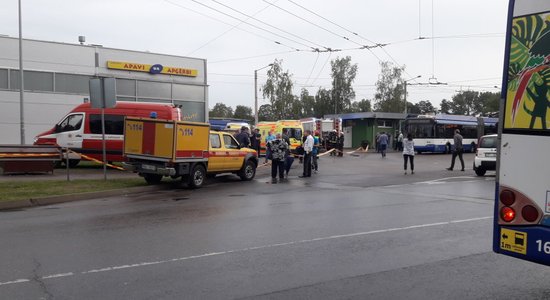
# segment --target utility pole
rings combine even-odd
[[[20,84],[20,141],[21,145],[25,145],[25,138],[24,115],[24,78],[22,46],[22,17],[21,0],[18,1],[19,27],[19,62]]]
[[[257,83],[257,71],[273,66],[273,64],[270,64],[266,66],[259,69],[254,70],[254,86],[255,92],[254,94],[255,98],[254,113],[255,127],[258,123],[258,99],[257,90],[258,92]]]

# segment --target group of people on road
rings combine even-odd
[[[403,133],[399,132],[399,135],[397,141],[397,147],[398,151],[402,151],[404,162],[404,173],[406,176],[408,167],[408,163],[410,163],[411,174],[414,174],[414,157],[415,153],[414,146],[414,142],[412,134],[408,132],[406,139],[403,137]],[[463,154],[464,150],[462,142],[463,138],[461,134],[459,129],[456,129],[454,133],[453,142],[454,142],[452,154],[451,165],[447,170],[451,171],[454,169],[456,157],[458,156],[461,164],[461,171],[465,171],[465,167],[463,158]],[[378,153],[379,151],[384,159],[386,156],[386,151],[388,140],[388,136],[383,132],[378,135],[376,142],[377,142]]]
[[[271,130],[265,138],[266,146],[266,154],[264,164],[271,160],[272,164],[271,174],[273,182],[276,182],[277,176],[281,180],[287,177],[294,160],[294,154],[291,153],[290,144],[290,140],[286,132],[274,134]],[[303,164],[303,172],[300,178],[311,177],[312,171],[318,172],[318,158],[320,142],[319,133],[317,132],[313,135],[310,130],[305,130],[301,147],[300,159]],[[408,167],[409,163],[411,174],[414,174],[414,158],[415,154],[413,137],[411,133],[407,133],[406,139],[403,133],[399,132],[396,146],[398,151],[402,152],[404,163],[404,175],[408,173]],[[254,149],[260,154],[261,135],[258,129],[254,129],[250,135],[248,132],[248,127],[243,126],[239,132],[234,135],[240,147],[248,147]],[[456,128],[453,139],[454,145],[452,155],[451,165],[447,170],[451,171],[454,169],[456,157],[459,158],[461,165],[461,171],[465,170],[463,155],[464,150],[462,142],[463,138],[459,129]],[[339,151],[332,151],[331,154],[342,156],[343,152],[343,132],[340,136],[335,132],[330,132],[327,143],[331,148],[327,150],[335,149]],[[377,152],[381,154],[382,158],[386,158],[389,137],[384,131],[376,136],[376,144]]]

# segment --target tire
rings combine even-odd
[[[193,167],[191,174],[189,175],[188,182],[188,186],[192,188],[200,188],[203,184],[206,178],[206,172],[204,166],[198,164]]]
[[[150,185],[159,184],[161,181],[163,176],[162,175],[154,174],[144,174],[143,176],[146,182]]]
[[[255,176],[256,170],[256,165],[253,161],[249,160],[245,163],[245,164],[242,169],[238,174],[243,181],[248,181],[252,180]]]
[[[475,169],[475,172],[477,176],[484,176],[486,172],[487,171],[483,168],[481,167],[477,167],[479,168]]]
[[[79,164],[80,160],[81,159],[69,159],[69,168],[73,168],[77,166]],[[66,160],[64,160],[64,163],[66,163]]]

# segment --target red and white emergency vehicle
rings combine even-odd
[[[64,117],[51,129],[36,136],[34,142],[35,145],[56,145],[64,148],[68,148],[76,153],[71,152],[69,156],[69,162],[70,166],[76,166],[82,157],[78,154],[83,154],[102,161],[102,140],[101,117],[101,109],[97,108],[92,108],[90,103],[83,103],[76,107]],[[181,110],[172,104],[131,102],[117,102],[114,108],[107,108],[104,110],[106,147],[107,161],[123,161],[122,151],[123,149],[124,117],[150,117],[152,112],[156,113],[156,117],[160,119],[173,120],[181,120]]]

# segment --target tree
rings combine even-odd
[[[233,109],[230,107],[222,103],[216,103],[214,107],[209,111],[209,117],[229,118],[233,117]]]
[[[440,113],[445,114],[450,114],[451,112],[451,102],[445,99],[444,98],[441,102],[440,107]]]
[[[349,112],[371,112],[372,110],[371,101],[367,99],[363,99],[361,100],[352,102],[351,108]]]
[[[435,108],[430,101],[422,100],[417,103],[412,105],[410,110],[411,113],[424,114],[435,113]],[[413,111],[414,109],[414,113]]]
[[[375,111],[390,112],[403,112],[405,108],[404,97],[404,79],[401,77],[405,67],[397,67],[389,62],[380,62],[381,72],[376,83],[375,103],[374,107]]]
[[[500,92],[495,93],[489,92],[483,92],[479,94],[479,101],[481,105],[481,108],[479,112],[481,115],[486,116],[490,114],[498,113],[499,112],[500,100],[501,95]]]
[[[242,105],[237,105],[233,116],[234,118],[250,120],[253,120],[254,118],[252,110],[252,108]]]
[[[258,110],[258,120],[261,121],[273,121],[277,120],[273,115],[271,105],[269,104],[263,104],[265,105],[261,105]]]
[[[315,97],[311,95],[309,95],[309,91],[307,89],[303,88],[302,88],[299,101],[301,102],[302,110],[302,116],[305,117],[323,117],[321,116],[317,116],[315,113]]]
[[[478,101],[479,93],[475,91],[468,90],[466,91],[462,91],[456,94],[452,97],[451,108],[453,114],[462,115],[474,115],[477,111],[479,109],[477,103]]]
[[[266,72],[268,77],[266,82],[263,86],[263,96],[269,99],[272,111],[273,117],[278,120],[285,119],[291,114],[290,110],[294,99],[292,92],[293,87],[293,83],[291,79],[291,74],[287,71],[283,72],[281,65],[282,61],[276,59],[269,70]]]
[[[355,99],[355,93],[352,87],[354,81],[357,73],[357,64],[351,64],[351,56],[347,56],[344,58],[338,58],[331,61],[331,67],[332,87],[331,94],[332,104],[334,107],[334,114],[345,112],[350,110],[352,100]]]
[[[315,97],[315,117],[321,117],[328,114],[333,114],[335,110],[331,106],[331,91],[323,88],[320,88],[317,92],[317,93]]]

